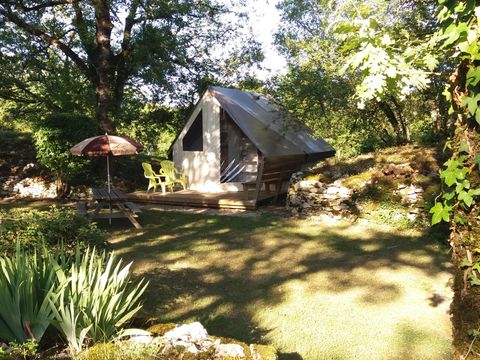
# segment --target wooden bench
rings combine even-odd
[[[79,213],[80,214],[86,216],[87,214],[87,209],[86,202],[84,201],[80,201],[76,203],[76,208]]]
[[[135,214],[141,213],[142,211],[139,206],[132,202],[124,202],[125,206],[132,212]]]

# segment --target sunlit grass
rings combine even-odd
[[[450,355],[450,321],[447,313],[450,297],[447,247],[440,244],[440,235],[398,230],[376,224],[353,225],[340,223],[328,226],[305,220],[293,220],[270,216],[245,217],[235,216],[213,216],[149,210],[143,213],[139,221],[146,225],[142,232],[131,230],[126,223],[113,226],[112,247],[129,259],[135,260],[135,272],[152,280],[145,302],[146,317],[154,316],[163,321],[184,322],[200,320],[212,334],[239,338],[248,342],[266,342],[277,346],[283,359],[448,359]]]
[[[447,313],[450,297],[447,247],[441,243],[441,234],[404,231],[370,223],[359,225],[340,223],[335,225],[263,215],[254,217],[216,216],[146,210],[139,218],[145,229],[135,231],[126,220],[115,220],[112,228],[104,222],[101,226],[112,232],[112,246],[118,254],[135,261],[135,274],[148,277],[151,283],[145,299],[145,317],[156,317],[161,321],[185,322],[198,320],[205,324],[211,334],[238,338],[250,342],[270,343],[276,346],[284,359],[450,359],[450,321]],[[5,208],[46,209],[52,202],[15,202],[1,206]]]

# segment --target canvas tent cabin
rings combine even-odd
[[[307,128],[293,121],[270,100],[266,97],[255,93],[212,86],[208,88],[199,101],[190,117],[169,150],[169,154],[178,169],[188,176],[188,189],[204,192],[242,191],[249,186],[254,188],[257,197],[259,191],[274,184],[277,191],[281,189],[282,183],[289,180],[292,173],[306,163],[320,160],[335,155],[335,150],[321,138],[314,138]]]

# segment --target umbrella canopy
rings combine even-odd
[[[70,150],[71,154],[79,156],[84,155],[91,157],[106,156],[107,160],[107,176],[108,190],[110,193],[110,170],[109,159],[110,155],[116,156],[125,155],[131,155],[142,151],[144,146],[127,137],[119,136],[115,136],[106,134],[89,138],[88,138],[73,146]]]
[[[70,151],[72,154],[77,156],[84,155],[92,157],[99,156],[104,156],[111,155],[115,156],[135,154],[142,151],[144,147],[140,144],[130,138],[105,134],[85,139],[71,148]]]

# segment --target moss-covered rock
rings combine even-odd
[[[162,336],[169,331],[175,328],[177,325],[173,323],[160,323],[151,326],[147,329],[152,335],[157,336]]]

